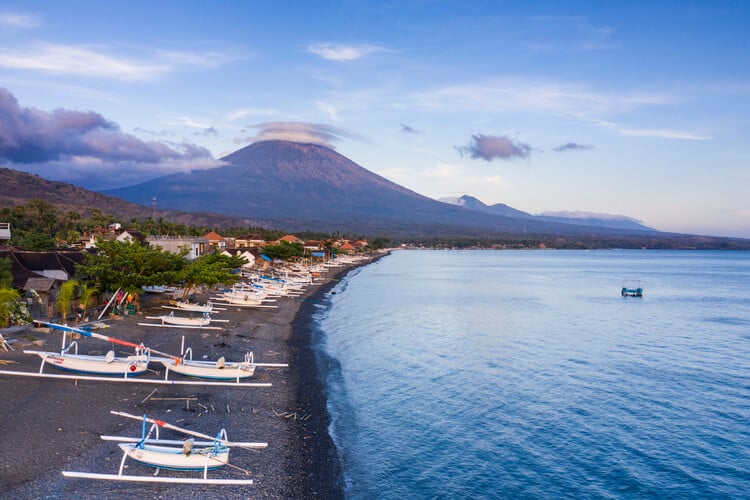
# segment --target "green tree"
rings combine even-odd
[[[388,247],[390,241],[386,239],[381,237],[376,237],[371,243],[370,241],[369,247],[374,250],[377,250],[382,249]]]
[[[85,318],[87,313],[88,307],[92,304],[93,298],[97,295],[99,291],[95,286],[91,286],[85,283],[82,283],[79,290],[80,294],[80,304],[82,317]]]
[[[181,278],[184,287],[183,296],[185,300],[192,292],[197,287],[203,285],[210,287],[219,283],[230,285],[234,283],[238,280],[238,275],[232,272],[246,263],[242,258],[214,253],[202,256],[189,263],[182,271]]]
[[[183,257],[187,254],[188,248],[177,254],[159,248],[141,244],[137,241],[127,242],[97,240],[97,253],[87,255],[83,264],[77,267],[77,276],[94,281],[100,290],[115,290],[119,288],[129,293],[139,294],[143,286],[164,285],[174,286],[180,283],[183,269],[187,266],[187,260]]]
[[[61,315],[62,321],[65,322],[66,318],[76,294],[76,290],[79,286],[79,281],[70,279],[64,282],[58,291],[55,302]]]
[[[16,245],[30,251],[47,251],[55,249],[55,239],[47,233],[38,232],[33,230],[23,231],[18,238],[13,237]]]
[[[296,242],[291,243],[282,240],[281,242],[263,247],[263,253],[273,259],[279,259],[288,260],[294,257],[302,257],[304,254],[304,247],[302,243]]]
[[[11,288],[13,278],[11,270],[12,268],[12,264],[9,258],[0,258],[0,287]]]
[[[8,286],[0,286],[0,326],[5,327],[9,326],[11,313],[16,307],[21,297],[19,291]]]

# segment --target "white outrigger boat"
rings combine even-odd
[[[147,371],[150,358],[148,349],[144,347],[137,349],[135,355],[124,357],[116,357],[114,351],[110,350],[104,356],[90,355],[78,355],[77,352],[70,354],[69,349],[76,346],[76,352],[78,343],[74,342],[59,353],[29,350],[24,350],[24,353],[37,355],[43,360],[38,373],[43,373],[45,365],[53,366],[58,369],[70,372],[84,374],[92,374],[104,376],[130,377],[140,375]]]
[[[63,337],[61,350],[59,353],[46,351],[24,350],[24,353],[38,355],[42,360],[38,374],[43,374],[45,365],[49,365],[61,370],[75,373],[125,377],[140,375],[147,372],[151,351],[142,344],[137,344],[116,339],[84,330],[54,325],[63,330]],[[135,354],[124,357],[117,357],[114,351],[110,350],[104,355],[78,355],[78,343],[74,340],[66,347],[66,331],[72,332],[109,341],[113,343],[134,348]],[[43,324],[52,325],[47,323],[39,323]]]
[[[209,301],[205,304],[199,304],[181,301],[170,301],[171,306],[162,306],[163,308],[168,309],[184,311],[190,312],[209,313],[213,313],[217,311],[222,311],[227,309],[219,308],[215,307],[213,303]]]
[[[208,478],[208,472],[224,468],[228,465],[245,473],[249,472],[236,466],[229,464],[229,450],[234,447],[257,449],[267,447],[267,443],[241,443],[228,441],[225,429],[221,429],[216,437],[181,428],[160,420],[152,419],[146,416],[140,417],[123,412],[111,411],[113,414],[142,421],[142,432],[140,438],[113,436],[100,436],[106,441],[120,441],[119,446],[123,454],[119,469],[117,474],[107,474],[67,471],[62,471],[63,477],[117,481],[195,484],[250,485],[254,482],[250,479],[220,479]],[[128,458],[142,464],[156,469],[154,475],[138,476],[124,474],[125,463]],[[193,437],[186,440],[165,440],[159,438],[159,427],[175,430]],[[189,471],[202,472],[202,478],[179,477],[159,477],[158,473],[162,470]],[[206,441],[194,441],[194,436]],[[147,423],[151,425],[147,432]],[[156,438],[150,438],[153,433]]]
[[[63,335],[69,332],[108,341],[120,345],[135,348],[135,355],[121,358],[115,357],[112,350],[104,356],[70,354],[69,350],[78,343],[74,342],[59,353],[39,351],[24,351],[25,353],[39,355],[43,360],[38,372],[0,370],[0,375],[58,379],[116,382],[127,382],[149,384],[248,387],[272,387],[271,383],[256,383],[242,382],[236,377],[217,378],[204,376],[209,373],[193,369],[191,376],[204,380],[172,380],[167,377],[163,379],[153,379],[134,376],[145,372],[150,361],[160,362],[169,361],[174,365],[169,367],[174,371],[182,361],[181,357],[176,356],[137,344],[95,333],[82,329],[40,321],[36,322],[63,331]],[[44,368],[47,364],[73,373],[59,374],[44,373]],[[271,363],[264,366],[276,366]]]
[[[257,367],[272,368],[286,368],[289,364],[281,363],[255,363],[253,352],[247,352],[243,361],[239,362],[228,362],[222,357],[215,361],[201,361],[192,359],[192,348],[184,349],[184,337],[182,337],[183,354],[180,359],[166,358],[155,359],[166,368],[165,379],[167,379],[170,371],[189,377],[195,377],[203,379],[222,380],[234,380],[238,383],[242,380],[253,376]]]
[[[229,320],[221,320],[213,319],[208,312],[204,312],[200,317],[191,317],[175,316],[173,311],[169,312],[171,313],[158,316],[147,316],[146,319],[156,320],[160,320],[161,324],[147,323],[138,323],[139,325],[144,326],[171,327],[208,329],[221,329],[218,327],[212,327],[209,325],[213,322],[229,323]]]

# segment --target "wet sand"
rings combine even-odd
[[[209,498],[342,498],[341,469],[327,429],[329,422],[323,385],[318,376],[314,352],[311,347],[311,316],[315,303],[353,266],[331,269],[322,281],[308,288],[303,297],[278,299],[278,309],[245,309],[229,306],[215,318],[230,320],[216,331],[138,326],[137,322],[149,322],[143,316],[164,313],[156,301],[144,304],[144,314],[114,318],[98,333],[132,342],[141,342],[157,350],[178,354],[182,335],[187,347],[192,347],[194,359],[226,357],[227,361],[240,361],[246,351],[253,351],[256,362],[289,363],[289,368],[258,368],[252,382],[271,382],[268,388],[185,386],[42,379],[0,375],[0,498],[29,499],[52,498],[172,498],[176,495]],[[252,486],[175,485],[151,483],[128,483],[62,478],[62,470],[117,474],[122,454],[116,443],[100,440],[102,434],[140,437],[141,422],[109,414],[113,410],[156,418],[197,432],[214,435],[223,427],[232,441],[269,443],[263,450],[232,449],[229,463],[233,466],[209,473],[210,477],[253,479]],[[13,352],[0,351],[0,369],[34,372],[39,370],[40,358],[20,352],[24,349],[60,351],[62,333],[32,329],[16,335]],[[84,337],[79,339],[79,353],[102,354],[111,347],[106,341]],[[127,460],[126,475],[152,475],[154,470]],[[162,428],[162,439],[184,439],[184,435]],[[47,343],[42,347],[29,345],[28,334]],[[196,474],[164,471],[159,475],[192,477]],[[163,375],[163,368],[152,362],[150,367]],[[48,366],[45,373],[61,373]]]

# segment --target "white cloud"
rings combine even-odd
[[[185,125],[192,128],[203,129],[209,129],[212,125],[208,123],[204,123],[198,122],[187,116],[183,116],[178,118],[178,123]]]
[[[507,179],[499,175],[484,175],[478,174],[460,165],[441,162],[430,168],[416,171],[410,168],[402,167],[392,167],[380,170],[379,174],[399,184],[431,198],[436,199],[461,196],[467,194],[483,199],[496,200],[501,193],[510,192],[511,186]]]
[[[625,136],[646,137],[666,138],[669,139],[688,140],[699,141],[712,139],[712,136],[703,135],[690,132],[676,130],[662,129],[625,129],[619,128],[618,132]]]
[[[38,71],[54,74],[68,74],[133,81],[144,81],[156,79],[166,74],[182,69],[193,67],[203,68],[219,65],[229,59],[217,53],[158,52],[144,61],[111,54],[111,48],[102,46],[82,46],[39,43],[29,48],[23,49],[0,49],[0,67],[15,69]]]
[[[316,106],[319,110],[327,115],[333,121],[339,121],[339,119],[336,107],[330,104],[322,102],[316,102]]]
[[[683,99],[678,95],[665,92],[601,92],[590,89],[583,85],[512,78],[495,78],[479,82],[438,87],[410,96],[410,100],[418,106],[427,109],[439,111],[459,111],[480,113],[531,113],[561,117],[579,121],[615,131],[621,135],[643,137],[655,137],[684,140],[708,140],[713,137],[704,133],[667,128],[626,127],[607,118],[634,113],[655,106],[673,106],[681,103]]]
[[[306,51],[324,59],[336,61],[353,61],[374,53],[387,50],[383,47],[372,45],[351,45],[324,43],[309,45]]]
[[[421,107],[440,110],[458,110],[491,112],[518,111],[565,115],[575,117],[599,117],[604,114],[630,111],[646,106],[670,104],[676,102],[677,98],[671,94],[637,92],[620,94],[597,92],[580,85],[565,83],[538,81],[519,78],[493,78],[481,82],[453,85],[436,88],[412,95],[410,99]]]
[[[227,116],[227,120],[234,121],[242,119],[253,116],[268,116],[277,115],[281,113],[277,110],[272,108],[243,108],[230,112]]]
[[[555,217],[561,217],[573,219],[598,219],[616,221],[631,221],[629,222],[643,223],[640,220],[630,217],[622,215],[599,213],[587,211],[545,211],[537,215]]]
[[[359,139],[358,137],[342,129],[328,125],[322,124],[299,122],[266,122],[250,126],[259,130],[258,134],[253,137],[243,137],[234,139],[236,143],[258,142],[272,140],[281,140],[304,143],[319,144],[335,150],[333,143],[342,139],[349,138]]]
[[[42,24],[41,22],[37,17],[29,15],[10,12],[0,12],[0,26],[11,28],[20,28],[24,29],[29,28],[34,28]]]

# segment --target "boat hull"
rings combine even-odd
[[[57,354],[34,352],[44,360],[44,364],[51,366],[57,369],[74,373],[110,376],[128,377],[140,375],[146,372],[149,360],[147,356],[133,356],[126,358],[117,358],[108,362],[104,356],[91,356],[67,354],[62,356]]]
[[[160,362],[170,371],[189,377],[216,380],[242,380],[254,376],[255,366],[251,364],[226,363],[225,368],[219,368],[213,363],[204,363],[193,361],[184,361],[177,364],[172,360],[161,360]]]
[[[186,455],[181,448],[153,445],[146,445],[142,448],[133,444],[120,443],[120,448],[127,457],[135,461],[148,466],[160,469],[187,471],[199,471],[220,469],[228,464],[229,449],[225,447],[219,447],[218,452],[212,447],[194,450],[190,454]]]
[[[211,318],[188,318],[166,315],[158,317],[164,324],[168,324],[178,326],[209,326],[211,322]]]
[[[176,301],[172,304],[178,309],[190,312],[211,313],[214,309],[212,304],[207,304],[203,305]]]

